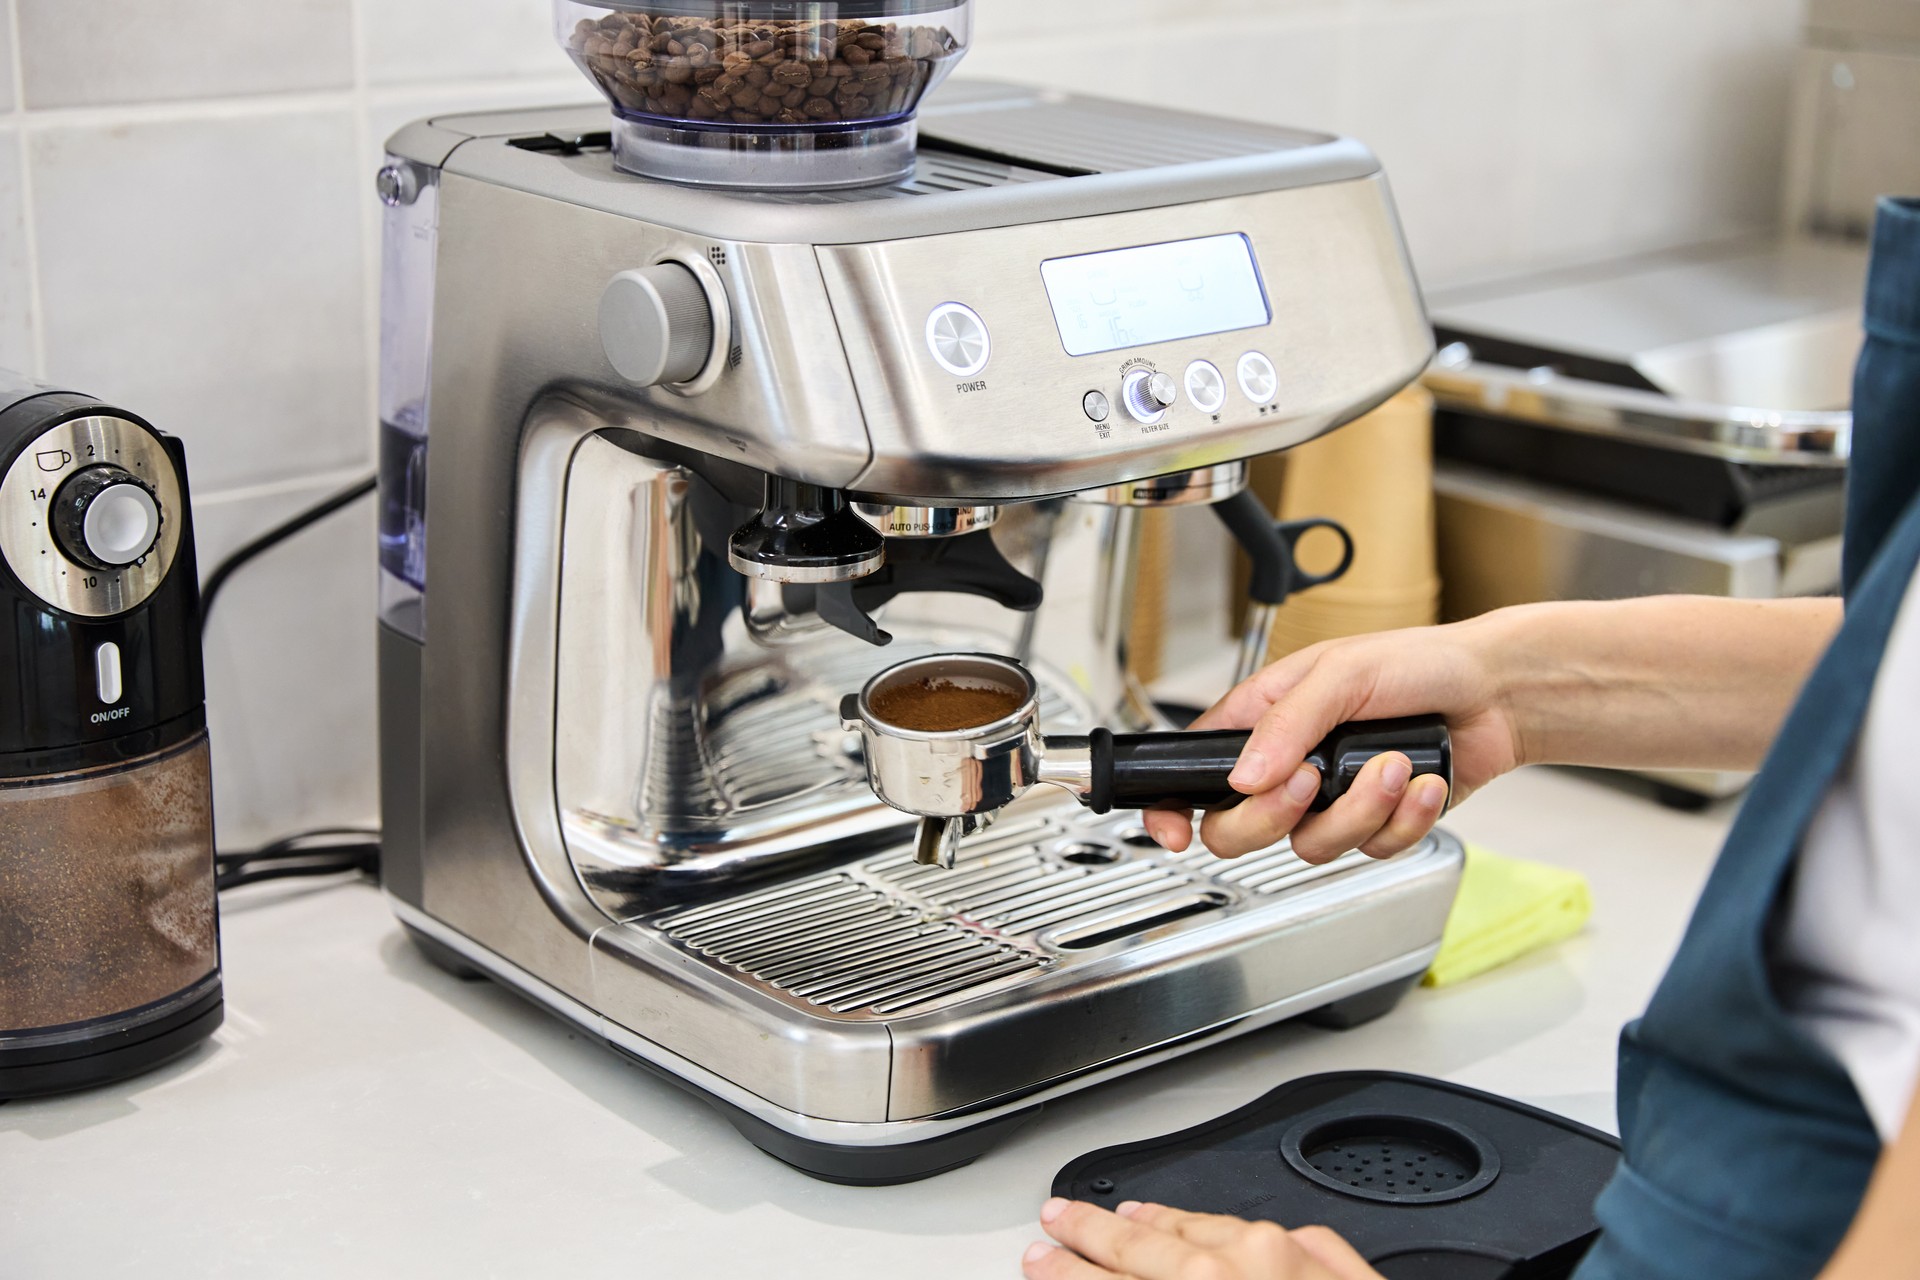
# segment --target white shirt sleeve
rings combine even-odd
[[[1776,990],[1789,1014],[1834,1053],[1848,1071],[1882,1139],[1891,1142],[1903,1126],[1920,1074],[1920,577],[1902,605],[1878,674],[1867,717],[1851,758],[1808,828],[1792,889],[1781,909],[1772,963]]]

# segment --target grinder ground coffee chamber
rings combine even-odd
[[[863,186],[730,192],[624,173],[613,150],[630,123],[649,146],[685,124],[702,156],[765,157],[782,119],[661,121],[668,99],[623,101],[616,131],[601,107],[458,117],[413,124],[390,143],[385,335],[381,675],[385,890],[405,926],[441,964],[487,974],[717,1104],[752,1141],[813,1174],[853,1182],[901,1181],[965,1163],[1052,1097],[1299,1013],[1351,1020],[1386,1008],[1431,960],[1458,879],[1460,849],[1444,835],[1397,859],[1308,866],[1282,847],[1234,862],[1157,850],[1127,814],[1091,815],[1061,795],[1030,794],[960,846],[952,871],[913,862],[913,820],[877,800],[839,703],[881,669],[917,654],[963,649],[1012,654],[1035,673],[1039,712],[1050,729],[1151,728],[1151,709],[1124,675],[1137,506],[1228,499],[1244,485],[1243,458],[1307,441],[1384,400],[1425,366],[1432,344],[1379,164],[1353,141],[992,85],[960,84],[905,120],[912,174]],[[821,5],[567,5],[560,34],[604,86],[616,56],[664,82],[706,88],[731,69],[774,82],[933,52],[932,36],[884,3],[820,29]],[[964,6],[943,6],[940,67],[965,36]],[[804,7],[807,31],[771,25]],[[889,85],[933,78],[898,65]],[[649,168],[629,138],[620,164]]]

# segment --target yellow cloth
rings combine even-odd
[[[1469,845],[1462,880],[1435,960],[1423,980],[1425,986],[1442,986],[1468,979],[1578,933],[1591,915],[1591,893],[1585,877],[1570,870],[1509,858]]]

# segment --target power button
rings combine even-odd
[[[956,377],[971,378],[984,370],[990,358],[991,342],[986,325],[975,311],[963,304],[951,302],[936,307],[928,317],[925,336],[930,354],[941,367]]]
[[[97,695],[101,704],[108,707],[116,706],[121,700],[124,692],[121,652],[117,642],[104,642],[96,648],[94,659]]]

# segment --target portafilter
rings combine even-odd
[[[1040,783],[1060,787],[1092,811],[1168,808],[1215,811],[1232,807],[1246,798],[1226,781],[1251,735],[1246,731],[1179,731],[1119,735],[1101,727],[1084,736],[1044,736],[1039,722],[1038,687],[1030,671],[1013,659],[987,654],[944,654],[913,659],[886,669],[841,703],[843,726],[862,737],[868,778],[876,795],[892,807],[921,818],[916,843],[917,862],[952,868],[960,839],[986,825],[996,813]],[[1319,771],[1322,785],[1309,810],[1322,811],[1345,793],[1368,761],[1391,750],[1406,754],[1416,775],[1435,774],[1452,783],[1451,737],[1442,716],[1343,723],[1305,758]]]

